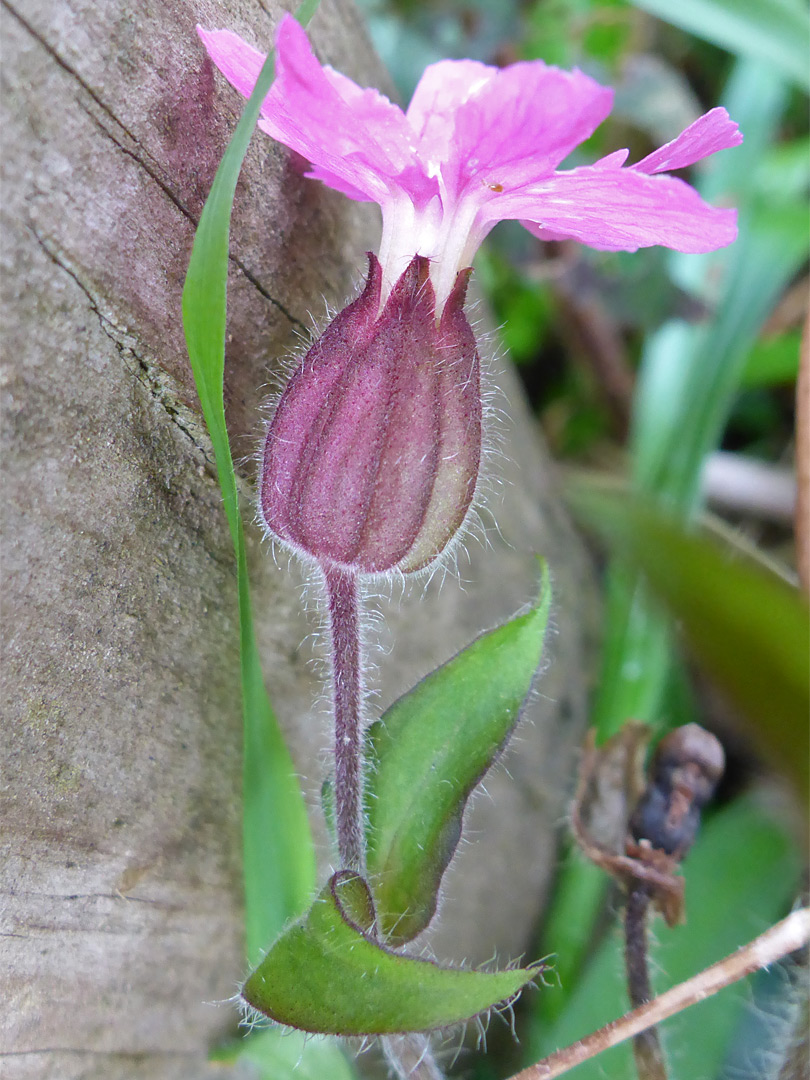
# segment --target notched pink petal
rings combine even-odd
[[[469,96],[456,112],[453,138],[444,150],[442,173],[451,193],[474,192],[482,187],[488,190],[516,190],[549,175],[576,146],[590,136],[610,112],[613,93],[579,71],[568,72],[534,61],[514,64],[499,71]]]
[[[696,253],[712,251],[730,244],[737,236],[736,210],[715,208],[707,204],[692,187],[677,178],[645,175],[632,169],[611,170],[589,167],[558,174],[545,185],[534,192],[534,206],[528,197],[512,198],[510,210],[530,231],[544,239],[570,238],[602,250],[633,251],[645,246],[662,245],[678,251]]]
[[[353,185],[342,177],[324,167],[315,165],[303,174],[310,179],[318,180],[352,200],[361,202],[376,201],[373,195],[368,194]]]
[[[419,81],[405,115],[419,143],[420,152],[424,158],[438,160],[446,154],[448,142],[453,138],[456,113],[472,94],[481,90],[483,86],[495,77],[498,69],[476,61],[466,60],[444,60],[428,66]]]
[[[649,174],[672,171],[688,167],[696,162],[721,150],[740,145],[744,139],[736,123],[731,120],[726,110],[719,107],[709,111],[689,126],[674,139],[649,155],[632,167],[637,171]]]
[[[385,204],[393,193],[403,190],[417,203],[435,193],[436,183],[427,178],[412,147],[412,134],[403,112],[376,90],[362,88],[338,72],[322,67],[314,56],[304,29],[289,15],[282,18],[277,37],[277,76],[268,98],[261,125],[265,131],[305,156],[318,171],[318,178],[329,184],[336,178],[338,190],[362,192],[365,198]]]
[[[402,110],[374,88],[363,88],[344,75],[329,66],[325,66],[322,70],[326,79],[340,98],[351,110],[356,122],[366,126],[369,131],[395,145],[408,145],[411,138],[411,132]]]
[[[621,168],[625,163],[629,154],[629,149],[620,149],[596,161],[593,166],[595,168]]]

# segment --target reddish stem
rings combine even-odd
[[[646,1005],[653,1000],[648,968],[647,921],[650,895],[645,886],[640,883],[631,888],[627,897],[625,916],[625,955],[630,1003],[633,1009]],[[639,1080],[667,1080],[667,1072],[657,1028],[652,1026],[634,1036],[633,1048]]]
[[[362,873],[364,868],[364,840],[362,793],[362,706],[363,692],[360,629],[360,592],[356,573],[332,564],[322,566],[327,590],[332,654],[332,684],[335,730],[335,814],[339,856],[342,868]]]

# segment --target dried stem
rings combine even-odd
[[[510,1080],[553,1080],[585,1061],[714,994],[729,985],[781,959],[785,956],[807,945],[810,940],[810,908],[804,908],[793,913],[739,950],[686,981],[570,1046],[557,1051],[542,1061],[513,1076]]]
[[[362,767],[362,704],[363,700],[362,655],[360,635],[360,594],[357,575],[336,565],[326,565],[323,569],[327,592],[332,652],[332,683],[335,731],[335,814],[339,856],[342,868],[362,873],[364,868],[364,839],[362,797],[363,778]]]
[[[647,918],[650,901],[649,890],[642,884],[636,884],[628,893],[625,912],[625,956],[629,997],[631,1005],[634,1009],[649,1003],[653,998],[649,974],[647,935]],[[634,1037],[633,1048],[639,1080],[667,1080],[667,1070],[657,1030],[653,1025]]]

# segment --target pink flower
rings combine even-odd
[[[712,109],[669,143],[631,167],[624,167],[627,150],[614,153],[589,166],[559,171],[562,161],[599,126],[611,110],[613,93],[578,70],[568,73],[539,61],[521,62],[499,70],[474,61],[443,61],[426,68],[406,113],[374,89],[365,89],[315,59],[304,31],[291,16],[284,16],[277,34],[277,77],[263,104],[258,126],[311,162],[310,175],[353,199],[378,202],[382,211],[383,299],[417,253],[429,258],[439,312],[461,268],[469,266],[480,243],[498,220],[517,219],[541,239],[572,238],[599,249],[633,251],[656,243],[683,252],[707,252],[731,243],[736,238],[736,211],[708,206],[691,186],[661,172],[681,169],[717,151],[740,144],[742,136],[723,108]],[[234,33],[197,29],[213,62],[240,93],[250,95],[265,57]]]

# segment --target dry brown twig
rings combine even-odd
[[[796,911],[740,949],[688,980],[676,986],[610,1024],[514,1075],[510,1080],[552,1080],[605,1050],[617,1045],[716,993],[720,990],[804,947],[810,942],[810,907]]]

